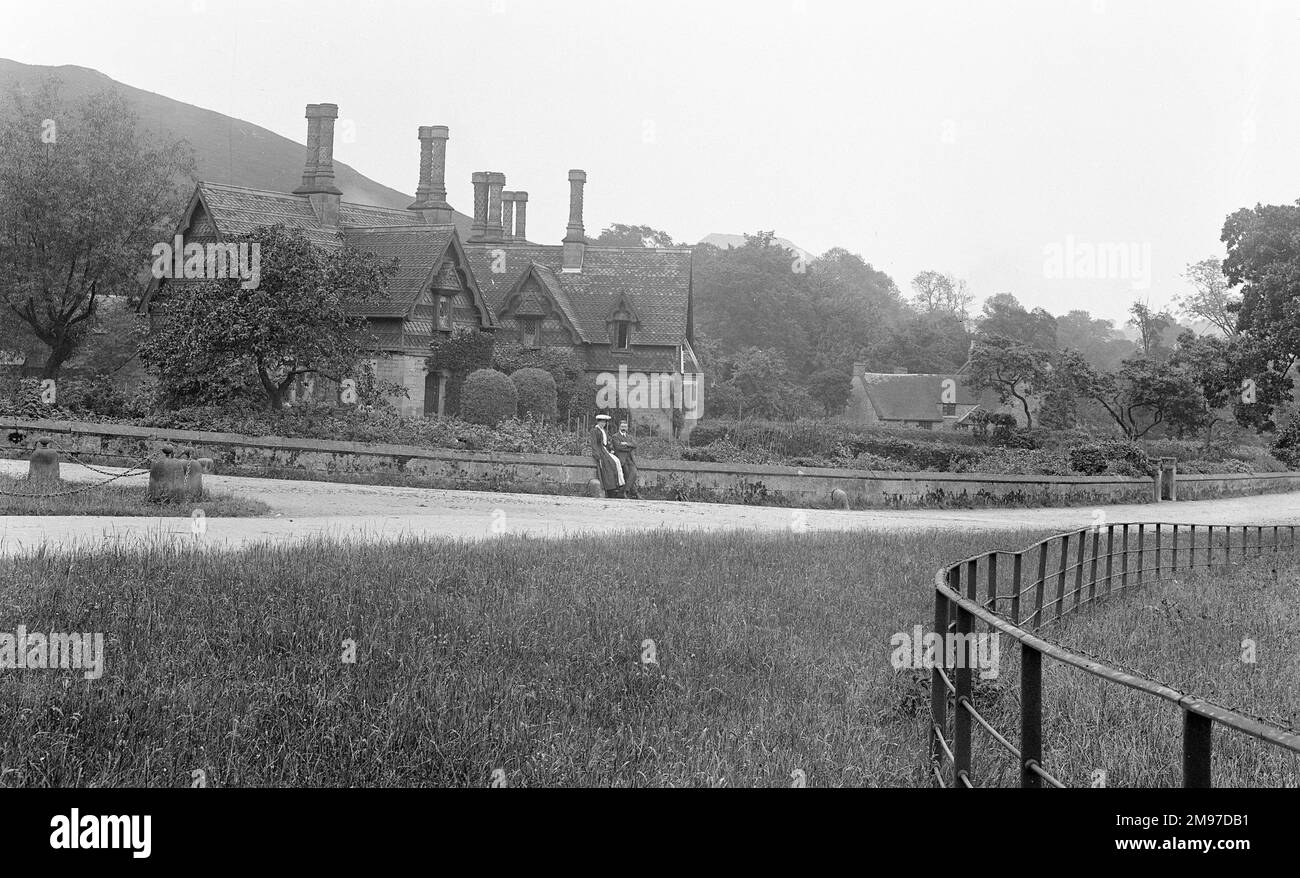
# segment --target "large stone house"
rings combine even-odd
[[[445,412],[448,374],[430,373],[425,362],[432,339],[463,329],[480,329],[533,348],[562,347],[578,352],[593,380],[607,381],[622,369],[668,385],[692,384],[701,370],[692,349],[692,254],[689,248],[655,249],[589,245],[583,225],[584,171],[570,170],[570,212],[563,239],[557,244],[539,244],[527,238],[527,191],[505,191],[506,175],[494,171],[473,173],[473,217],[457,213],[446,200],[445,165],[448,128],[441,126],[420,126],[419,181],[414,201],[404,210],[343,202],[333,179],[333,136],[337,105],[315,104],[307,106],[308,146],[302,184],[292,192],[274,192],[203,182],[197,185],[176,233],[187,244],[235,241],[256,227],[278,223],[300,229],[319,247],[351,246],[396,264],[385,300],[368,303],[362,311],[378,344],[374,361],[380,377],[404,385],[409,397],[393,400],[405,415],[437,415]],[[142,305],[154,319],[165,319],[169,280],[153,281]],[[658,408],[633,411],[633,419],[668,426],[682,399],[660,399]]]

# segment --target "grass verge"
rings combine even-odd
[[[207,517],[255,517],[270,513],[270,507],[262,501],[207,492],[200,502],[153,502],[147,497],[146,476],[130,477],[136,484],[123,480],[71,494],[60,493],[87,487],[88,483],[66,481],[56,487],[32,484],[26,479],[0,474],[0,515],[48,516],[59,515],[88,516],[145,516],[190,517],[196,509],[202,509]],[[12,496],[36,494],[50,492],[47,496]]]

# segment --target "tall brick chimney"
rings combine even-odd
[[[323,228],[337,229],[341,192],[334,183],[333,156],[334,121],[338,116],[338,108],[335,103],[307,104],[305,115],[308,121],[308,138],[306,159],[302,183],[293,193],[307,196]]]
[[[483,240],[486,235],[488,210],[488,172],[474,172],[471,177],[474,188],[474,217],[469,240]]]
[[[577,168],[569,171],[568,177],[570,184],[570,211],[566,234],[563,240],[563,272],[581,272],[586,242],[583,221],[583,188],[586,181],[586,172]]]
[[[446,200],[447,193],[445,181],[446,144],[449,137],[449,129],[445,126],[421,126],[418,130],[421,147],[420,174],[415,201],[406,209],[417,212],[426,223],[447,224],[453,222],[453,210]]]
[[[513,196],[513,203],[515,211],[514,218],[514,233],[513,240],[521,242],[526,241],[526,210],[529,194],[525,191],[514,191]]]
[[[503,240],[509,242],[514,240],[514,203],[515,193],[512,191],[502,191],[501,196],[502,223],[503,233]]]
[[[488,189],[489,195],[486,236],[489,240],[502,241],[504,236],[502,222],[502,194],[506,179],[505,174],[498,172],[490,172],[488,176]]]

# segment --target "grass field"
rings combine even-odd
[[[789,786],[793,770],[803,770],[810,786],[915,786],[927,783],[925,675],[892,669],[890,635],[931,620],[933,571],[942,563],[985,549],[1022,547],[1042,534],[710,534],[659,533],[546,541],[510,536],[482,543],[318,544],[230,553],[173,548],[42,554],[0,561],[0,630],[103,632],[106,644],[105,675],[90,682],[74,671],[0,670],[0,785],[189,785],[192,771],[203,770],[210,785],[486,786],[499,768],[512,786]],[[1092,768],[1112,766],[1111,783],[1178,783],[1161,765],[1178,722],[1176,709],[1148,719],[1110,690],[1085,699],[1082,686],[1048,670],[1045,691],[1047,764],[1084,784]],[[1295,676],[1262,659],[1248,688],[1214,664],[1203,672],[1276,712]],[[993,697],[1010,717],[1017,691],[1013,651],[1007,648]],[[1207,651],[1148,652],[1137,634],[1132,649],[1161,663],[1205,657]],[[1134,604],[1153,601],[1154,588],[1097,612],[1132,617]],[[355,641],[356,663],[344,662],[345,640]],[[1266,785],[1284,774],[1239,780]],[[1273,635],[1260,628],[1261,651]]]
[[[85,487],[86,483],[66,482],[56,488],[32,485],[27,480],[0,474],[0,515],[160,516],[175,517],[190,517],[196,508],[203,509],[207,517],[249,517],[267,514],[271,508],[260,501],[205,492],[205,498],[199,502],[151,502],[146,495],[147,477],[131,477],[81,492],[59,496],[11,496],[15,494],[61,493]]]

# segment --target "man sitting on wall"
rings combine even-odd
[[[620,460],[612,452],[612,445],[607,430],[611,419],[609,415],[601,414],[596,416],[596,423],[589,435],[589,444],[596,464],[598,476],[607,498],[620,496],[625,482]]]
[[[621,466],[625,485],[624,497],[638,499],[637,484],[637,470],[633,455],[633,451],[637,446],[628,433],[628,422],[624,420],[619,422],[619,432],[611,437],[612,449]]]

